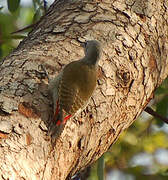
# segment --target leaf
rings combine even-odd
[[[98,180],[104,180],[104,155],[103,155],[99,158],[97,168],[97,172]]]
[[[22,39],[26,37],[27,36],[21,35],[13,35],[12,34],[11,39]]]
[[[168,114],[168,96],[165,96],[161,101],[157,103],[156,108],[156,112],[160,115],[166,118]],[[161,126],[159,127],[163,126],[163,121],[159,120],[161,119],[156,118],[157,122],[157,125]]]
[[[42,16],[42,12],[41,12],[40,8],[38,8],[35,13],[33,19],[33,23],[37,22],[40,18]]]
[[[155,94],[157,95],[164,94],[168,93],[168,77],[167,77],[160,86],[156,89]]]
[[[155,96],[156,95],[164,94],[168,92],[167,88],[164,88],[160,86],[160,87],[157,88],[155,92]]]
[[[8,9],[11,13],[15,12],[18,8],[20,3],[20,0],[7,0],[8,8]]]

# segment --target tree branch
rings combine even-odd
[[[146,107],[144,111],[148,113],[156,118],[158,118],[167,124],[168,124],[168,119],[160,115],[151,108],[150,107]]]

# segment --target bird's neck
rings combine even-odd
[[[91,65],[96,65],[97,66],[98,65],[99,57],[99,53],[95,51],[96,52],[90,52],[89,54],[89,52],[85,54],[85,57],[81,60],[85,63]]]

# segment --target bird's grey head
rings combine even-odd
[[[98,41],[94,40],[88,40],[90,41],[86,41],[84,44],[85,56],[83,60],[88,63],[94,65],[98,64],[98,61],[100,57],[101,51],[100,43]]]

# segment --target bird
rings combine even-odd
[[[55,78],[50,81],[49,86],[49,90],[53,100],[54,108],[54,113],[52,122],[49,129],[49,134],[55,138],[59,136],[63,130],[66,123],[68,119],[72,118],[76,115],[80,113],[87,105],[96,87],[98,75],[98,64],[100,57],[101,53],[101,49],[100,42],[96,40],[89,40],[81,44],[84,49],[85,56],[81,60],[73,61],[66,65],[60,73]]]

